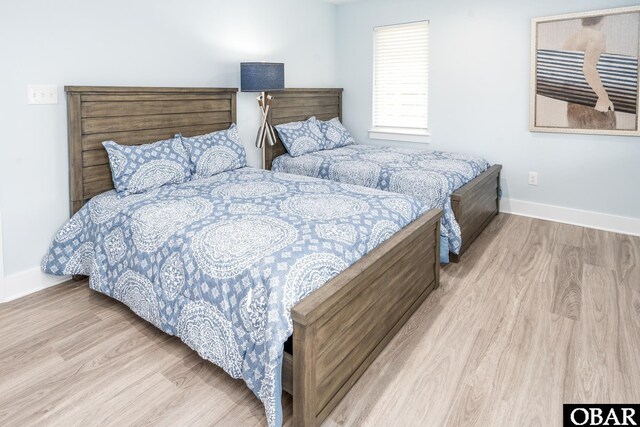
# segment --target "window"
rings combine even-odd
[[[428,35],[429,21],[418,22],[378,27],[374,29],[373,116],[373,127],[368,134],[372,138],[421,142],[426,142],[428,135]]]

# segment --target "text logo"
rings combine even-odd
[[[597,426],[640,426],[640,405],[636,404],[591,404],[587,405],[575,404],[563,404],[563,421],[565,427],[584,426],[584,427]]]

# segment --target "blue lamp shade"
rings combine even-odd
[[[263,92],[284,89],[284,63],[247,62],[241,64],[241,92]]]

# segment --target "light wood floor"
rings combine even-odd
[[[528,425],[561,426],[562,402],[640,403],[640,238],[500,214],[474,244],[460,264],[447,266],[442,272],[440,288],[433,293],[330,416],[324,425],[485,426]],[[266,425],[261,405],[242,382],[230,379],[223,371],[202,360],[178,340],[167,336],[135,316],[125,306],[89,290],[83,282],[54,288],[0,306],[0,425],[174,425]],[[285,423],[291,425],[291,398],[285,395]]]

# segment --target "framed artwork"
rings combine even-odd
[[[640,136],[638,82],[638,60],[640,48],[640,6],[628,7],[532,19],[530,131]]]

